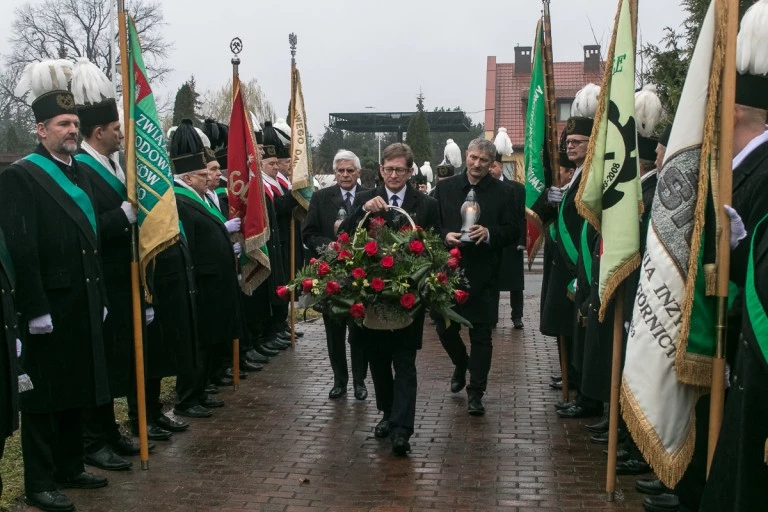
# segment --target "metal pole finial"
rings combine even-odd
[[[295,65],[295,59],[297,44],[298,39],[296,34],[294,33],[290,33],[289,36],[289,42],[291,55],[291,59],[292,65]]]
[[[232,65],[240,65],[239,53],[243,50],[243,45],[242,40],[238,37],[236,37],[231,40],[230,45],[230,49],[233,54],[231,61]]]

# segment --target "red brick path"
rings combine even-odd
[[[262,373],[251,375],[237,392],[227,390],[218,395],[228,403],[209,420],[195,420],[188,433],[175,434],[170,442],[160,442],[150,460],[150,470],[108,474],[111,484],[103,490],[67,491],[80,511],[210,511],[235,512],[256,511],[307,512],[456,510],[491,511],[641,510],[641,497],[633,489],[635,477],[620,477],[618,502],[608,503],[604,500],[605,460],[601,446],[590,444],[583,420],[559,420],[552,405],[561,395],[546,386],[558,366],[555,342],[538,334],[538,296],[530,293],[526,301],[526,330],[512,331],[507,298],[502,298],[501,322],[495,334],[493,365],[485,403],[488,413],[480,419],[466,415],[466,393],[450,394],[449,383],[452,368],[430,324],[426,328],[424,348],[417,357],[419,384],[415,434],[411,440],[412,452],[408,458],[393,457],[389,441],[375,439],[371,430],[379,418],[369,376],[369,399],[357,402],[351,394],[334,402],[327,397],[332,381],[321,323],[301,325],[306,335],[298,345],[275,358]]]

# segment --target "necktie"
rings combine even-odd
[[[391,206],[398,207],[398,199],[399,199],[397,195],[393,195],[390,200],[391,204]]]
[[[351,192],[346,192],[345,197],[345,206],[348,213],[352,212],[352,199]]]

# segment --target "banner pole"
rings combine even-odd
[[[296,85],[295,81],[296,63],[295,58],[297,42],[297,37],[293,33],[289,35],[289,42],[291,54],[291,77],[290,81],[291,85],[290,98],[289,120],[293,123],[296,95]],[[290,276],[291,282],[295,277],[295,257],[296,249],[295,212],[292,212],[290,227],[291,232],[290,237],[291,242],[290,247],[291,252],[290,257]],[[290,339],[291,347],[295,347],[296,341],[295,332],[295,292],[292,290],[290,294]],[[293,166],[293,158],[290,165]],[[291,174],[293,177],[293,168]]]
[[[239,338],[235,338],[232,345],[233,357],[232,367],[233,369],[233,390],[238,391],[240,384],[240,347]],[[233,70],[232,87],[232,106],[234,105],[235,97],[239,84],[239,67],[240,61],[239,57],[236,53],[231,60]],[[245,243],[243,240],[243,246],[240,250],[245,250]],[[235,259],[235,266],[237,271],[237,256]],[[227,218],[229,217],[229,213],[227,211]]]
[[[712,367],[707,464],[708,477],[722,423],[725,397],[725,369],[726,365],[725,352],[729,283],[730,249],[730,221],[722,205],[731,204],[732,196],[732,170],[734,127],[736,64],[736,42],[738,30],[739,0],[716,0],[725,3],[726,15],[725,54],[720,92],[719,133],[718,149],[719,153],[719,183],[712,186],[718,187],[716,214],[718,218],[717,277],[717,302],[716,351],[712,361]]]
[[[560,167],[557,128],[557,108],[555,91],[553,57],[552,49],[551,20],[549,6],[550,0],[543,0],[543,42],[542,55],[544,59],[545,69],[544,68],[546,95],[547,101],[545,102],[546,120],[546,131],[547,147],[549,155],[550,166],[552,171],[552,186],[559,186],[559,174]],[[566,386],[564,381],[564,391]]]
[[[616,469],[617,463],[618,435],[619,405],[619,396],[621,377],[621,364],[623,349],[623,320],[624,298],[624,284],[621,284],[616,291],[613,326],[612,366],[609,410],[608,447],[608,456],[606,480],[607,501],[614,501],[615,497]]]
[[[144,365],[143,342],[143,324],[139,280],[138,234],[138,224],[134,223],[131,228],[131,262],[130,266],[132,303],[132,316],[134,343],[134,357],[135,367],[141,470],[149,470],[149,459]],[[135,137],[134,128],[130,113],[130,85],[127,43],[127,21],[124,4],[124,0],[117,0],[119,41],[121,62],[122,95],[126,133],[126,183],[136,186],[136,174],[134,141]],[[138,206],[133,204],[134,209]]]

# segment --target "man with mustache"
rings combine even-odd
[[[104,357],[103,322],[108,313],[100,261],[98,218],[94,210],[92,187],[89,177],[73,157],[77,150],[79,120],[73,96],[66,88],[71,71],[66,60],[33,63],[25,69],[21,88],[30,87],[39,145],[33,153],[16,162],[0,175],[0,222],[15,269],[19,330],[24,343],[20,361],[34,383],[34,389],[20,396],[26,502],[42,510],[74,510],[74,504],[57,489],[76,488],[90,489],[107,486],[107,479],[84,471],[82,411],[109,403],[110,396]]]

